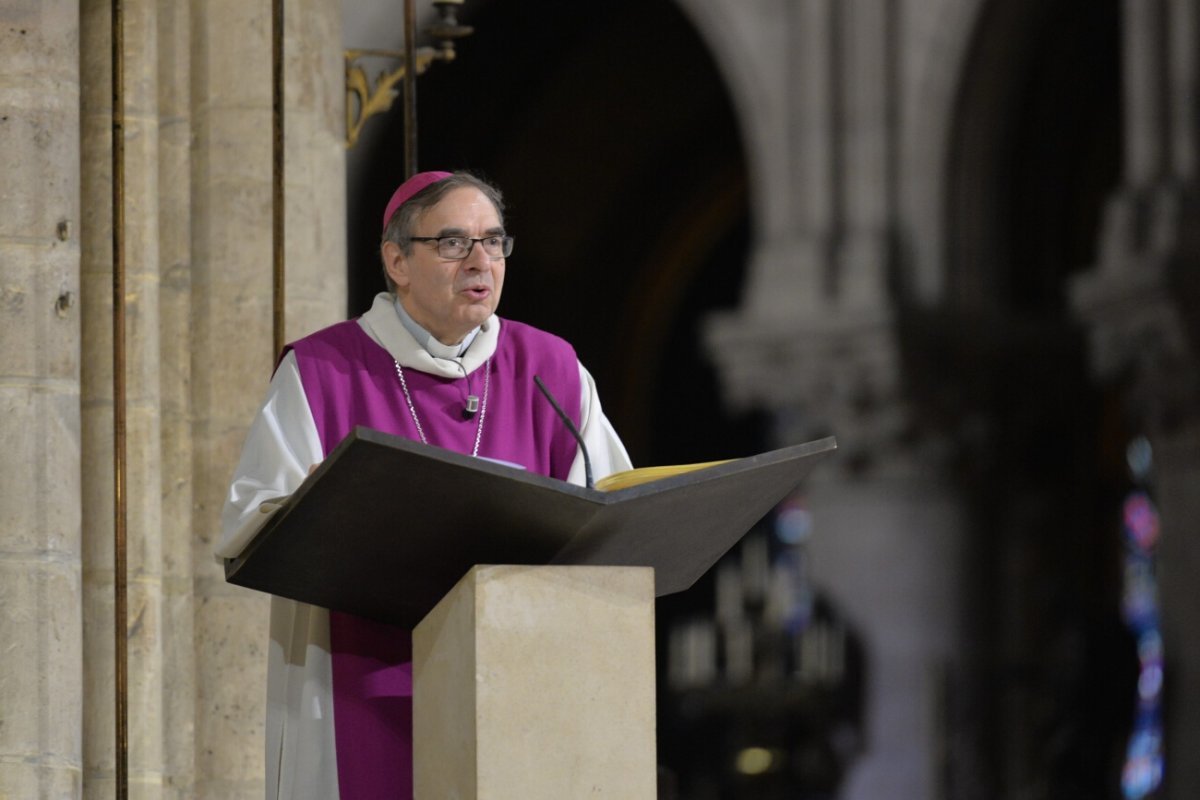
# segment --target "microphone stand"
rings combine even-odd
[[[546,387],[539,377],[535,375],[534,380],[538,388],[547,399],[579,444],[584,460],[586,488],[590,489],[594,488],[591,463],[587,448],[582,436],[577,428]]]

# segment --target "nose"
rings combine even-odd
[[[480,241],[473,240],[471,248],[463,262],[464,268],[479,271],[491,270],[491,259],[485,251]]]

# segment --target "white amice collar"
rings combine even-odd
[[[412,332],[404,323],[393,293],[382,292],[377,294],[370,309],[358,319],[358,323],[368,336],[387,351],[401,366],[448,378],[459,378],[483,366],[495,352],[502,321],[493,315],[460,344],[449,348],[438,343],[441,350],[435,354],[426,345],[432,337],[422,335],[423,329],[414,322],[416,333]],[[425,339],[422,343],[418,337]]]

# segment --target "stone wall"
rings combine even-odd
[[[129,783],[132,797],[262,797],[268,598],[228,587],[212,555],[224,494],[246,430],[272,370],[270,6],[233,2],[126,0],[124,6],[126,343]],[[0,224],[0,325],[5,333],[0,375],[6,467],[0,480],[1,633],[9,643],[0,682],[0,796],[112,797],[114,788],[112,224],[110,4],[10,3],[0,6],[0,160],[5,176]],[[345,311],[344,172],[340,3],[306,0],[287,4],[286,40],[288,336],[293,337],[343,318]]]
[[[0,243],[0,442],[5,466],[0,471],[0,637],[4,653],[0,676],[0,797],[76,797],[80,792],[82,749],[79,714],[83,694],[80,499],[80,373],[79,118],[78,3],[61,0],[0,5]]]

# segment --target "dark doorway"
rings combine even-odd
[[[638,465],[746,454],[759,447],[754,421],[729,418],[719,405],[715,379],[695,337],[699,321],[708,311],[737,305],[749,236],[745,170],[739,133],[724,85],[696,32],[673,3],[620,1],[595,4],[491,1],[466,4],[463,14],[477,32],[461,43],[457,60],[430,70],[419,83],[419,168],[474,170],[499,184],[506,194],[508,223],[518,242],[507,272],[501,315],[528,322],[568,338],[598,382],[607,411]],[[371,156],[373,179],[350,192],[350,313],[361,313],[380,288],[377,213],[402,176],[402,120],[395,112],[387,118],[386,144]]]

